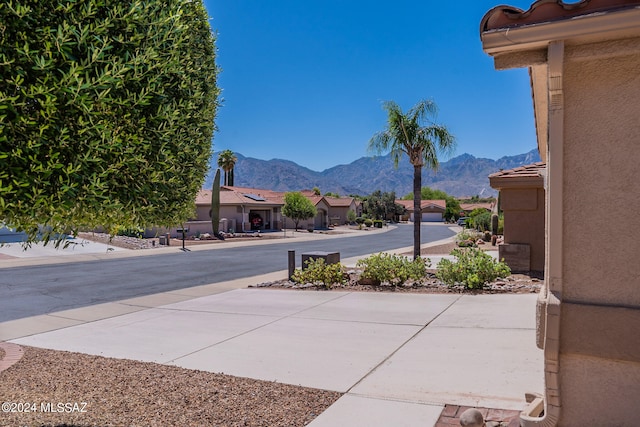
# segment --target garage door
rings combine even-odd
[[[425,222],[441,222],[443,221],[443,217],[441,213],[423,213],[422,216],[422,221]]]

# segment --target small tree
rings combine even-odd
[[[285,203],[282,209],[282,213],[287,217],[291,218],[294,222],[296,232],[300,221],[312,218],[317,214],[317,210],[310,200],[305,197],[301,192],[290,192],[285,194]]]
[[[357,217],[356,212],[350,209],[350,210],[347,211],[347,222],[351,224],[355,222]]]

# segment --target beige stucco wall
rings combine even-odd
[[[544,271],[545,257],[545,193],[543,188],[505,188],[500,190],[502,203],[501,207],[504,212],[504,238],[506,244],[528,244],[530,248],[530,269],[536,271]]]
[[[347,223],[347,214],[349,210],[353,210],[355,214],[356,210],[353,203],[350,207],[345,206],[333,207],[334,206],[329,207],[329,213],[328,215],[332,223],[337,223],[338,225],[342,225]]]
[[[568,62],[565,66],[565,131],[564,158],[565,206],[564,211],[565,277],[572,285],[566,289],[565,296],[574,301],[598,301],[602,303],[640,306],[640,271],[629,266],[637,265],[637,253],[631,249],[637,246],[638,237],[634,222],[639,226],[638,215],[640,211],[640,98],[640,55],[617,58],[605,58],[593,61]],[[594,282],[609,285],[605,286],[593,286]]]
[[[564,94],[563,195],[562,219],[563,223],[562,305],[559,380],[562,408],[559,426],[637,425],[638,403],[640,393],[640,272],[637,259],[639,197],[640,173],[640,54],[617,56],[611,44],[611,50],[602,45],[594,46],[594,57],[574,55],[575,48],[566,46],[563,85]]]

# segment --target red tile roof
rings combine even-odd
[[[543,186],[544,180],[546,173],[546,162],[538,162],[533,164],[523,166],[508,170],[503,170],[490,175],[489,176],[490,186],[497,189],[510,186],[531,186],[538,187]]]
[[[493,174],[489,175],[489,178],[504,177],[540,177],[544,175],[546,168],[546,162],[538,162],[533,164],[521,166],[513,169],[507,170],[502,170]]]
[[[350,207],[354,200],[354,198],[350,197],[342,197],[338,198],[325,196],[325,199],[329,205],[329,206],[334,207]]]
[[[421,210],[431,207],[439,208],[444,210],[446,207],[446,200],[421,200]],[[399,199],[394,202],[405,207],[409,211],[413,211],[413,206],[414,200],[399,200]]]
[[[473,211],[473,210],[481,208],[490,211],[494,208],[494,203],[461,203],[460,206],[461,210],[469,212]]]
[[[279,205],[283,204],[283,195],[281,198],[279,195],[272,192],[265,192],[264,190],[248,189],[241,189],[234,187],[221,187],[220,196],[221,205],[245,205],[250,204]],[[211,205],[211,190],[201,189],[196,196],[196,205]],[[256,195],[264,199],[263,201],[254,200],[246,195]]]
[[[640,5],[640,1],[636,0],[584,0],[574,3],[566,3],[561,0],[538,0],[532,4],[528,10],[524,11],[518,8],[504,5],[495,7],[485,14],[481,22],[481,32],[547,22],[571,19],[581,16],[612,11],[624,8],[634,7]]]
[[[220,196],[222,205],[260,204],[283,205],[286,192],[281,192],[269,190],[245,187],[227,186],[221,186]],[[317,195],[311,190],[304,190],[300,192],[310,200],[315,206],[323,200],[331,207],[349,207],[354,200],[352,197],[336,198]],[[196,205],[210,205],[211,201],[211,190],[201,189],[196,197]],[[247,195],[255,195],[266,200],[258,202]]]

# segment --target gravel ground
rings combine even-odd
[[[455,242],[450,243],[428,247],[421,249],[421,255],[425,256],[434,255],[448,255],[454,249],[459,248]],[[478,248],[482,250],[489,251],[498,251],[498,246],[493,246],[489,243],[490,244],[479,245]],[[414,252],[410,252],[405,254],[406,255],[412,256]]]
[[[339,398],[340,393],[185,369],[163,365],[27,347],[23,347],[26,353],[19,362],[0,374],[0,401],[5,402],[28,403],[29,412],[0,413],[0,426],[55,426],[60,427],[121,426],[303,426],[307,424]],[[49,404],[52,409],[63,412],[45,412]]]

